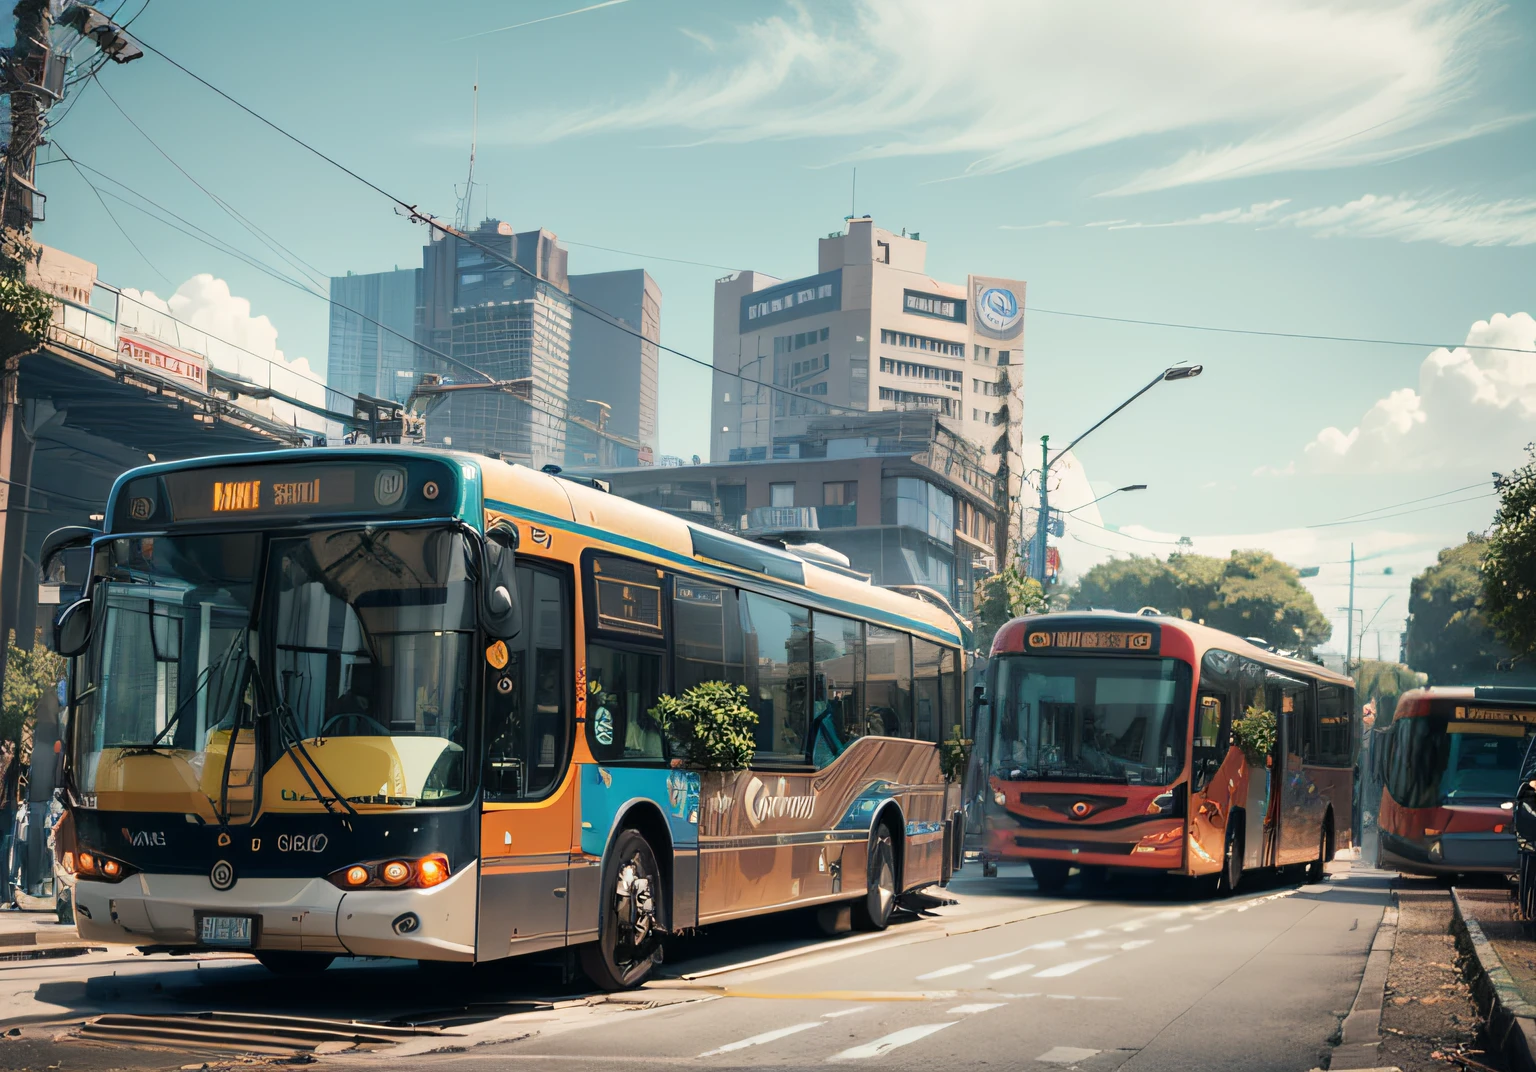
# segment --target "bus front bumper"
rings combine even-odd
[[[1415,874],[1436,875],[1463,873],[1513,873],[1517,866],[1517,848],[1513,833],[1476,832],[1443,834],[1423,844],[1383,831],[1379,835],[1379,859],[1381,868]]]
[[[206,876],[138,873],[116,884],[83,879],[75,884],[76,917],[80,936],[88,941],[198,949],[275,950],[468,962],[474,960],[478,865],[472,864],[430,889],[372,889],[344,891],[322,878],[244,878],[227,891],[214,890]],[[250,946],[214,945],[201,940],[201,918],[209,916],[250,917],[253,921]]]

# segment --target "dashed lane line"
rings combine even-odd
[[[1178,933],[1189,930],[1193,928],[1193,924],[1187,923],[1180,925],[1166,928],[1164,933]]]
[[[874,1006],[863,1005],[850,1008],[830,1011],[822,1014],[822,1019],[833,1019],[869,1010]]]
[[[844,1050],[827,1059],[830,1061],[856,1060],[879,1057],[897,1048],[911,1044],[958,1023],[959,1021],[944,1022],[918,1025],[902,1029],[867,1043]]]
[[[1107,955],[1066,962],[1035,973],[1034,978],[1056,978],[1066,976],[1103,961],[1111,958]]]
[[[1028,963],[1008,967],[991,973],[986,977],[990,980],[995,981],[1026,973],[1034,969],[1036,965]]]
[[[944,967],[916,976],[916,981],[925,981],[962,973],[970,970],[975,966],[972,962]]]
[[[1004,1007],[1007,1003],[976,1003],[959,1005],[948,1009],[946,1015],[971,1015],[989,1011],[993,1009]]]
[[[825,1025],[823,1020],[819,1020],[792,1025],[764,1032],[699,1054],[700,1058],[711,1057],[775,1041],[779,1039]]]

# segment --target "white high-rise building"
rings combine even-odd
[[[803,431],[807,417],[846,411],[924,410],[933,412],[953,430],[984,449],[995,471],[1000,437],[1009,436],[1014,452],[1019,449],[1025,283],[1015,280],[969,274],[964,284],[943,282],[926,273],[926,244],[915,234],[893,234],[866,217],[850,219],[844,231],[819,240],[817,274],[786,281],[750,271],[717,280],[715,294],[714,367],[713,417],[710,458],[717,462],[767,460],[793,449],[793,443],[774,443]],[[1016,480],[1020,467],[1017,456],[1008,465]]]

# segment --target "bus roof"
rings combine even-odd
[[[683,568],[725,580],[743,580],[766,588],[802,593],[801,599],[817,607],[919,632],[953,645],[964,643],[955,617],[929,602],[886,589],[778,548],[750,541],[593,488],[521,465],[465,452],[399,445],[356,446],[290,449],[243,454],[217,455],[148,465],[129,470],[118,477],[108,498],[107,519],[117,516],[116,501],[128,481],[171,472],[237,465],[284,465],[300,462],[344,463],[350,459],[425,457],[458,463],[466,474],[466,492],[483,495],[483,507],[535,524],[570,531],[675,568]],[[479,529],[484,521],[479,505],[462,501],[452,513]]]
[[[1500,686],[1428,686],[1405,691],[1399,698],[1393,717],[1397,719],[1443,714],[1457,706],[1478,705],[1484,707],[1499,707],[1536,708],[1536,687]]]
[[[1160,630],[1180,635],[1187,640],[1197,665],[1207,650],[1217,649],[1234,653],[1278,670],[1302,674],[1320,681],[1354,687],[1354,679],[1330,670],[1319,664],[1283,655],[1261,648],[1234,634],[1168,615],[1146,615],[1104,610],[1069,610],[1042,614],[1033,614],[1014,619],[997,632],[992,648],[993,655],[1025,651],[1028,632],[1047,626],[1054,630],[1069,628],[1080,630],[1105,629],[1124,629],[1155,624]]]

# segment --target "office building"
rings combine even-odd
[[[419,363],[416,344],[422,319],[421,269],[397,269],[393,271],[332,277],[327,376],[328,387],[354,398],[361,394],[404,402],[415,383]]]
[[[973,274],[963,284],[942,282],[926,273],[926,245],[917,234],[892,233],[865,217],[848,220],[845,230],[819,240],[817,274],[785,282],[750,270],[718,280],[715,293],[714,356],[715,372],[710,457],[716,461],[782,458],[787,441],[805,430],[806,418],[842,412],[931,412],[985,453],[994,472],[1005,435],[1018,451],[1025,283]]]
[[[912,410],[867,414],[806,417],[803,430],[780,441],[786,449],[778,459],[588,471],[610,482],[611,492],[693,522],[748,536],[819,544],[844,557],[849,567],[869,575],[876,585],[922,585],[941,593],[962,615],[973,613],[975,584],[995,570],[996,482],[984,450],[953,431],[936,413]]]
[[[569,410],[573,418],[567,432],[567,464],[573,466],[630,466],[653,463],[657,450],[657,425],[661,292],[657,282],[641,269],[568,276],[570,297],[604,312],[623,327],[578,309],[572,321],[570,363]]]

